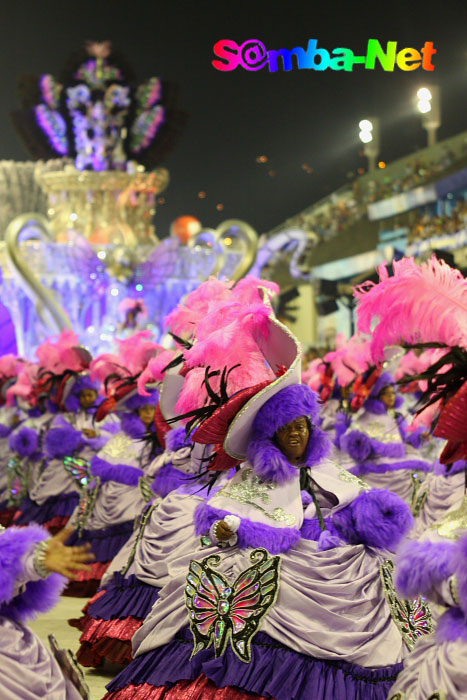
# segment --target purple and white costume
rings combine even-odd
[[[405,662],[404,667],[388,697],[393,700],[467,700],[467,539],[465,527],[467,510],[467,502],[464,497],[444,518],[427,530],[421,541],[406,542],[396,560],[396,585],[404,596],[422,595],[447,608],[439,620],[436,632],[420,640],[415,649]]]
[[[262,406],[255,418],[246,461],[233,479],[202,504],[189,497],[179,504],[162,502],[154,522],[167,556],[147,553],[153,584],[162,586],[151,612],[133,638],[134,661],[109,684],[109,700],[137,697],[159,697],[159,688],[188,679],[195,681],[204,673],[217,687],[234,686],[244,692],[280,700],[313,698],[385,698],[408,650],[384,594],[381,571],[390,551],[413,523],[408,508],[398,497],[385,491],[367,491],[361,480],[325,459],[329,449],[328,439],[320,429],[313,426],[303,465],[293,466],[273,442],[277,429],[299,416],[309,416],[315,425],[318,419],[317,399],[307,386],[287,386]],[[240,519],[234,543],[226,547],[215,545],[213,524],[229,515]],[[250,577],[260,583],[243,595],[235,587]],[[225,627],[219,627],[220,615],[232,631],[217,648],[216,634],[224,634]],[[258,626],[245,622],[252,617],[261,621],[261,631],[255,636]]]
[[[10,528],[0,534],[0,693],[3,700],[80,700],[81,697],[76,688],[64,677],[58,664],[48,648],[24,623],[28,619],[53,607],[58,601],[60,594],[67,580],[55,573],[44,579],[40,578],[33,566],[34,549],[38,542],[47,538],[48,533],[40,527],[33,526],[26,528]]]

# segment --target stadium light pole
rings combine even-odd
[[[359,128],[360,130],[359,137],[364,146],[364,152],[368,159],[368,171],[373,173],[376,169],[376,163],[380,148],[380,140],[379,117],[372,117],[370,118],[361,120],[359,123]]]
[[[436,133],[441,123],[440,87],[435,85],[421,87],[417,92],[417,108],[421,115],[422,126],[427,132],[427,146],[433,146],[436,142]]]

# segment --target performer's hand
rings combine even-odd
[[[231,537],[235,534],[233,530],[226,524],[224,520],[222,520],[217,523],[215,531],[216,538],[220,541],[227,541],[231,539]]]
[[[88,438],[93,438],[97,437],[97,434],[95,430],[84,428],[82,431],[84,435]]]
[[[92,546],[88,543],[83,546],[66,546],[65,543],[69,538],[73,532],[73,528],[66,527],[47,541],[47,551],[44,560],[44,564],[46,568],[53,572],[58,573],[71,579],[77,579],[77,571],[91,571],[91,568],[85,564],[94,560],[94,555],[90,550]]]

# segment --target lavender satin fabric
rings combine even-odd
[[[34,485],[29,491],[29,495],[30,499],[39,505],[43,505],[48,498],[62,494],[66,494],[72,492],[78,493],[78,488],[75,479],[65,471],[62,459],[51,459],[43,471]]]
[[[156,686],[170,686],[182,679],[196,679],[203,673],[219,687],[234,686],[246,691],[278,700],[374,700],[385,700],[389,690],[403,664],[395,664],[382,669],[368,669],[341,661],[323,661],[292,651],[263,632],[257,633],[252,643],[252,660],[249,665],[240,661],[228,646],[224,655],[216,659],[211,650],[202,651],[190,659],[192,650],[192,635],[186,627],[167,645],[137,658],[107,686],[111,692],[133,683],[138,686],[147,683]]]
[[[81,700],[79,693],[63,676],[59,666],[46,646],[30,629],[7,618],[0,617],[0,697],[4,700]]]
[[[412,476],[412,470],[400,469],[402,470],[389,471],[385,473],[366,473],[363,478],[366,483],[373,488],[384,489],[388,489],[395,493],[407,503],[411,505],[413,487]]]
[[[397,691],[405,692],[405,700],[425,700],[436,691],[443,691],[446,695],[446,700],[467,700],[467,643],[461,640],[436,644],[434,634],[419,640],[415,649],[405,662],[405,666],[391,690],[390,697]]]
[[[153,512],[137,549],[132,570],[141,581],[159,588],[169,581],[167,565],[169,559],[176,559],[181,556],[184,561],[193,554],[199,542],[199,538],[194,535],[193,521],[195,508],[204,499],[194,496],[184,495],[178,492],[171,492],[159,505]]]
[[[465,482],[465,475],[463,471],[458,473],[446,476],[432,473],[427,475],[425,480],[420,487],[417,493],[417,499],[422,497],[423,493],[428,493],[424,506],[416,520],[415,525],[410,534],[410,539],[417,539],[431,525],[443,517],[449,508],[457,504],[464,494]]]
[[[384,666],[402,661],[407,649],[392,619],[383,592],[380,575],[380,565],[385,556],[362,546],[345,546],[318,553],[316,542],[304,540],[282,556],[280,588],[277,601],[262,621],[262,631],[296,651],[319,658],[338,659],[373,667]],[[189,521],[195,505],[192,499],[174,499],[169,502],[169,496],[156,511],[150,523],[152,536],[146,535],[135,572],[139,578],[161,588],[159,599],[133,640],[133,655],[139,655],[170,642],[176,633],[187,625],[184,591],[190,560],[200,560],[209,555],[221,553],[222,561],[218,569],[232,581],[251,564],[248,551],[235,548],[220,549],[214,546],[202,549]]]

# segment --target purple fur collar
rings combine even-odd
[[[55,606],[66,583],[66,579],[58,574],[53,574],[46,579],[27,583],[23,592],[13,598],[15,581],[23,574],[23,558],[35,544],[47,538],[49,534],[41,527],[33,525],[25,528],[10,527],[0,535],[0,569],[2,573],[0,580],[0,614],[16,620],[24,620],[32,618],[36,614],[45,612]]]
[[[166,449],[172,452],[175,452],[183,448],[193,445],[191,435],[187,437],[186,435],[186,431],[184,427],[181,427],[170,430],[166,435],[165,438]]]
[[[247,458],[257,475],[266,480],[281,484],[289,481],[297,477],[298,468],[290,463],[284,454],[275,443],[273,438],[262,437],[251,440],[248,447]],[[306,466],[311,467],[320,463],[330,453],[331,445],[329,436],[317,426],[313,426],[308,444],[304,462]]]
[[[362,463],[357,465],[348,470],[354,475],[361,476],[371,473],[384,473],[402,470],[409,470],[427,472],[431,471],[431,465],[426,461],[413,459],[415,460],[405,460],[389,463]]]
[[[266,548],[272,554],[279,554],[287,551],[300,540],[300,531],[295,528],[275,528],[267,525],[242,518],[240,526],[237,532],[239,548],[243,549],[249,547],[255,548],[260,547]],[[222,520],[227,515],[232,513],[228,511],[214,508],[206,503],[202,503],[197,506],[194,517],[195,531],[197,535],[204,535],[208,533],[211,526],[218,520]]]
[[[121,422],[121,429],[130,437],[134,439],[140,439],[146,434],[147,430],[144,424],[136,413],[132,412],[125,412],[120,414]]]

